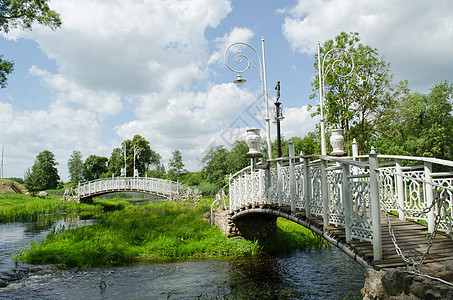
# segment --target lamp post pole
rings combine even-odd
[[[320,61],[320,43],[318,40],[317,44],[318,56],[318,63],[319,83],[320,87],[319,89],[320,105],[321,125],[321,152],[322,156],[327,154],[326,146],[325,125],[324,119],[323,104],[323,91],[322,70],[321,72],[322,67]]]
[[[280,122],[281,116],[280,107],[281,103],[279,102],[280,94],[280,81],[278,81],[276,86],[275,89],[277,92],[277,96],[276,100],[274,104],[276,108],[276,114],[275,118],[277,131],[277,157],[280,158],[282,154],[281,151],[281,141]]]
[[[237,76],[237,80],[233,81],[239,86],[243,86],[242,85],[246,80],[242,78],[241,74],[245,72],[251,68],[254,68],[259,74],[262,87],[262,92],[264,96],[265,101],[266,115],[265,122],[266,120],[266,134],[268,155],[268,159],[272,159],[272,153],[270,135],[270,127],[269,106],[268,102],[267,81],[266,66],[265,59],[265,55],[264,38],[262,38],[262,63],[261,58],[257,51],[250,45],[246,43],[242,42],[236,42],[228,46],[225,51],[224,56],[225,63],[228,68],[232,71],[238,74]],[[243,58],[247,64],[245,68],[238,70],[231,67],[228,63],[227,55],[229,50],[234,46],[244,46],[250,48],[257,56],[258,60],[258,64],[252,59],[250,59],[244,54],[240,51],[240,48],[237,49],[234,61],[239,64],[242,63]]]

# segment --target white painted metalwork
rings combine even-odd
[[[403,219],[427,222],[429,233],[436,229],[451,234],[453,214],[453,172],[435,171],[453,168],[453,161],[428,158],[378,155],[371,153],[370,155],[351,158],[343,158],[321,155],[274,159],[257,165],[253,164],[230,177],[229,182],[229,208],[232,213],[250,205],[269,205],[295,212],[304,214],[308,217],[319,216],[324,218],[325,225],[345,227],[346,240],[355,239],[372,242],[376,261],[382,258],[382,251],[380,213],[383,210],[397,214]],[[323,196],[323,184],[327,187]],[[323,164],[326,168],[323,176]],[[266,170],[268,163],[271,169]]]
[[[152,194],[168,198],[188,198],[195,195],[189,187],[173,181],[158,178],[138,177],[117,177],[113,178],[106,178],[80,183],[77,190],[77,195],[79,199],[91,197],[102,194],[114,192],[128,192],[126,191],[140,192]]]

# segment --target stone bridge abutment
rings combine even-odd
[[[220,228],[225,235],[229,237],[243,238],[249,240],[260,240],[268,238],[273,233],[277,230],[277,217],[273,215],[269,215],[261,213],[252,213],[239,215],[235,215],[226,210],[221,210],[214,213],[213,218],[213,223]]]

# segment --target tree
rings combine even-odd
[[[231,150],[229,153],[229,157],[228,162],[229,162],[228,173],[234,174],[235,173],[247,166],[250,165],[250,159],[245,157],[245,154],[248,153],[248,147],[245,141],[246,140],[237,140],[239,141],[235,141]]]
[[[106,174],[109,170],[107,166],[108,158],[94,155],[90,155],[85,161],[83,164],[82,170],[82,174],[83,178],[87,181],[95,180],[101,178],[103,174]]]
[[[168,174],[170,175],[170,180],[174,180],[177,178],[181,179],[181,175],[187,172],[184,168],[184,164],[182,158],[181,152],[178,150],[174,150],[172,153],[172,157],[169,162]]]
[[[212,145],[209,149],[206,155],[202,158],[202,162],[204,165],[202,169],[203,174],[207,181],[211,183],[221,185],[225,184],[225,177],[229,172],[230,168],[229,163],[229,154],[227,149],[222,146],[216,146]]]
[[[20,27],[25,30],[31,30],[34,22],[48,27],[54,30],[61,26],[62,22],[58,13],[50,9],[48,5],[49,0],[2,0],[0,3],[0,30],[7,34],[11,28],[15,28]],[[3,56],[0,55],[0,88],[6,88],[7,76],[13,72],[14,68],[14,64],[9,61],[3,60]]]
[[[47,189],[53,189],[57,188],[60,178],[57,168],[58,162],[55,161],[55,157],[53,153],[47,150],[45,150],[38,154],[35,160],[34,164],[31,169],[26,172],[25,177],[26,175],[25,181],[28,190],[28,186],[32,186],[38,189],[44,190]]]
[[[109,160],[108,169],[109,167],[109,172],[117,176],[121,176],[121,171],[124,167],[124,148],[126,145],[126,168],[127,176],[133,176],[134,158],[134,145],[136,152],[135,166],[138,171],[139,176],[143,176],[146,172],[152,168],[158,168],[160,165],[161,156],[150,147],[149,142],[139,135],[135,135],[132,140],[126,140],[122,142],[122,147],[114,149]]]
[[[379,57],[377,49],[361,44],[358,33],[348,33],[342,32],[332,40],[327,40],[321,50],[321,58],[324,62],[324,107],[326,127],[330,128],[337,127],[343,129],[346,147],[351,145],[353,138],[356,138],[360,152],[369,151],[372,142],[379,135],[376,131],[382,123],[384,118],[394,107],[399,100],[408,93],[407,82],[393,83],[393,77],[390,73],[390,64]],[[319,91],[319,79],[317,75],[312,84],[314,93],[312,99]],[[332,50],[336,48],[347,50],[354,60],[354,67],[352,71],[351,57],[341,52]],[[344,64],[338,63],[339,58],[347,63]],[[314,65],[318,71],[318,58]],[[319,106],[314,114],[320,114]]]
[[[417,93],[413,93],[404,98],[396,107],[392,113],[387,116],[387,125],[381,128],[382,133],[377,142],[378,149],[383,153],[387,154],[435,157],[448,160],[453,160],[453,116],[452,117],[453,107],[452,101],[453,95],[453,84],[449,84],[447,80],[431,88],[428,95]]]
[[[25,173],[24,176],[24,184],[28,191],[33,195],[34,197],[36,192],[44,189],[43,183],[37,172],[32,172],[30,168],[28,168]]]
[[[82,173],[83,167],[82,152],[78,150],[74,150],[69,160],[68,161],[68,167],[70,178],[70,182],[74,185],[83,180],[83,176]]]

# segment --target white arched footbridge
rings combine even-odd
[[[171,199],[186,199],[190,197],[197,197],[199,196],[197,191],[193,192],[189,187],[178,182],[158,178],[138,177],[118,177],[114,178],[106,178],[80,183],[77,189],[76,195],[77,201],[84,202],[91,202],[93,197],[111,193],[122,192],[136,192],[155,195]]]

